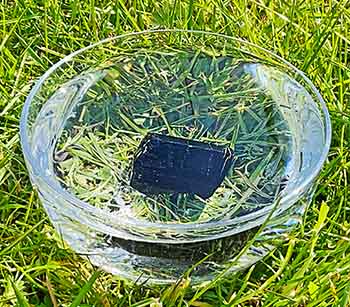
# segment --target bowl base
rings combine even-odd
[[[289,238],[290,233],[301,223],[304,212],[311,201],[315,186],[312,186],[306,195],[281,214],[271,219],[255,239],[252,245],[248,247],[244,247],[254,235],[256,230],[251,230],[252,234],[249,238],[246,234],[242,233],[231,236],[236,239],[236,245],[231,245],[231,250],[227,244],[222,242],[228,238],[213,239],[211,248],[221,252],[221,256],[214,254],[203,261],[194,257],[181,257],[174,252],[174,256],[167,254],[162,254],[162,250],[156,247],[162,246],[163,250],[166,244],[148,243],[143,243],[117,238],[91,228],[83,224],[61,216],[60,210],[54,210],[52,204],[44,203],[45,208],[56,229],[68,245],[80,255],[88,259],[94,265],[117,276],[136,282],[152,284],[167,284],[175,282],[188,271],[192,284],[199,284],[210,281],[217,276],[230,276],[247,268],[263,258],[277,246]],[[198,254],[203,246],[204,242],[190,243],[192,249]],[[154,254],[144,251],[141,256],[140,251],[147,244],[154,245]],[[116,242],[121,241],[130,242],[129,247],[126,249]],[[179,246],[183,249],[184,244],[170,244],[173,251]],[[241,241],[244,237],[248,239],[237,245],[238,235]],[[241,246],[239,250],[233,250],[233,247]],[[246,249],[239,257],[242,247]],[[201,248],[195,248],[197,243]],[[132,253],[130,246],[134,249]]]

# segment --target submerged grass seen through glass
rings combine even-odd
[[[80,198],[100,208],[107,208],[121,215],[126,215],[151,221],[185,223],[221,220],[251,212],[274,202],[288,179],[286,169],[292,153],[292,137],[287,123],[269,91],[258,83],[254,74],[268,75],[277,72],[274,68],[265,65],[246,62],[228,56],[210,55],[203,52],[193,53],[189,51],[164,49],[160,51],[141,50],[113,58],[111,65],[97,71],[84,74],[62,86],[58,95],[75,85],[84,86],[85,80],[94,79],[96,84],[85,90],[83,97],[74,108],[56,148],[55,154],[56,174],[64,186]],[[171,194],[146,196],[129,186],[134,156],[141,141],[149,132],[190,139],[218,145],[226,145],[234,150],[234,166],[211,198],[204,200],[199,195],[181,194],[175,197]],[[281,76],[279,91],[288,80],[287,76]]]

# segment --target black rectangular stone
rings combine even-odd
[[[170,136],[151,133],[146,136],[141,143],[135,156],[131,181],[131,186],[141,192],[148,195],[152,194],[169,193],[187,193],[196,194],[205,199],[209,198],[220,185],[233,163],[233,150],[228,147]]]

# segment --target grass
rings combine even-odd
[[[85,98],[73,111],[76,115],[71,119],[58,143],[59,154],[55,162],[59,175],[59,180],[82,199],[102,208],[113,207],[114,211],[124,206],[114,203],[117,197],[130,204],[134,215],[153,221],[174,222],[204,222],[238,214],[241,209],[252,210],[259,206],[267,206],[276,198],[283,174],[286,146],[287,141],[278,135],[287,135],[286,127],[277,108],[270,97],[257,88],[249,74],[243,73],[242,64],[226,57],[212,58],[202,54],[191,55],[175,50],[173,46],[168,51],[164,45],[162,52],[144,50],[131,54],[131,60],[125,61],[130,54],[115,57],[113,66],[107,69],[111,70],[85,94]],[[148,132],[189,138],[229,146],[235,149],[235,166],[219,189],[207,200],[187,194],[175,198],[170,194],[144,198],[135,190],[126,185],[131,171],[130,163],[139,144]],[[111,101],[119,101],[110,103],[111,92],[117,92],[119,96]],[[116,77],[119,83],[114,83],[113,75],[122,77]],[[267,169],[271,170],[269,175],[262,173]],[[215,96],[215,104],[210,100]],[[269,75],[270,71],[266,69],[265,73]],[[232,127],[229,123],[238,123]],[[247,207],[241,208],[243,202]]]
[[[350,238],[348,186],[350,125],[349,94],[350,72],[348,66],[350,8],[347,1],[295,0],[286,2],[277,0],[188,1],[92,1],[2,1],[0,7],[0,306],[139,306],[309,306],[350,306]],[[290,236],[290,240],[262,261],[233,279],[221,280],[202,289],[191,288],[187,279],[168,287],[148,287],[138,283],[130,284],[106,273],[96,273],[89,263],[81,259],[65,246],[50,224],[30,184],[19,144],[18,129],[20,112],[25,98],[34,81],[54,62],[73,51],[105,37],[126,32],[157,27],[203,29],[241,37],[272,50],[305,71],[319,89],[326,101],[332,117],[333,133],[332,145],[328,160],[320,175],[318,189],[304,219],[303,227]]]

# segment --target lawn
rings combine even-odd
[[[199,307],[222,306],[350,306],[350,205],[348,194],[350,120],[349,93],[350,75],[348,53],[350,46],[350,1],[330,0],[230,0],[168,0],[90,1],[26,0],[10,1],[2,0],[0,7],[0,306],[120,306],[147,307],[195,306]],[[37,78],[54,63],[69,53],[104,38],[127,32],[156,28],[198,29],[238,36],[269,49],[288,60],[307,74],[320,91],[327,103],[332,120],[333,133],[330,154],[319,178],[319,185],[314,198],[306,213],[302,227],[290,235],[286,243],[250,269],[229,280],[224,280],[194,289],[186,279],[170,287],[151,287],[119,280],[117,276],[98,271],[68,248],[54,231],[30,183],[21,152],[19,137],[19,121],[21,109],[26,96]]]

